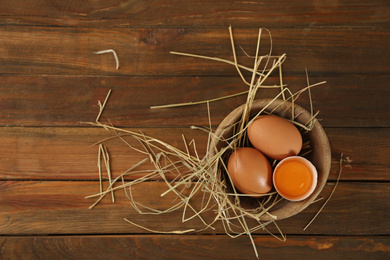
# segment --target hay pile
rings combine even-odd
[[[283,82],[282,65],[286,58],[285,54],[278,56],[272,55],[272,39],[269,31],[265,29],[259,29],[257,45],[253,68],[246,67],[237,63],[235,47],[232,29],[229,28],[230,37],[234,60],[230,61],[214,57],[208,57],[199,55],[175,52],[173,54],[207,59],[230,64],[236,67],[239,76],[248,87],[248,91],[242,92],[232,95],[209,100],[152,107],[152,109],[193,105],[205,103],[209,109],[209,103],[239,95],[248,95],[242,116],[236,123],[232,125],[233,133],[229,138],[224,137],[223,132],[216,132],[210,125],[205,127],[191,127],[196,130],[205,131],[208,135],[207,151],[205,157],[199,157],[194,139],[188,144],[183,136],[186,149],[181,150],[169,144],[145,134],[115,127],[109,122],[105,123],[101,122],[100,118],[109,98],[111,91],[106,96],[95,122],[89,124],[112,131],[114,138],[119,138],[129,146],[135,152],[143,155],[145,158],[114,179],[111,174],[110,163],[110,156],[104,144],[104,140],[98,143],[98,160],[100,191],[96,194],[86,197],[97,199],[90,208],[95,206],[107,195],[111,196],[114,203],[115,199],[114,191],[123,190],[133,207],[141,214],[163,214],[176,211],[182,215],[182,223],[196,218],[200,219],[205,226],[200,230],[193,229],[168,231],[158,230],[152,230],[126,219],[131,224],[151,232],[179,234],[190,232],[197,232],[208,229],[214,229],[215,222],[221,222],[227,235],[233,238],[243,235],[248,235],[252,243],[256,256],[258,255],[252,236],[253,232],[260,230],[268,231],[267,226],[271,224],[276,226],[279,234],[268,233],[280,240],[286,239],[276,224],[277,217],[270,213],[273,207],[277,206],[283,199],[275,192],[268,193],[258,199],[254,199],[236,191],[227,173],[226,159],[230,152],[246,143],[246,128],[257,116],[263,113],[273,113],[264,108],[256,115],[251,115],[250,111],[258,90],[262,88],[276,88],[281,91],[269,102],[270,106],[276,100],[290,101],[290,121],[303,131],[310,131],[318,113],[314,113],[311,105],[311,119],[305,124],[300,123],[295,120],[294,105],[297,98],[304,92],[308,92],[311,104],[310,88],[323,84],[324,82],[306,86],[296,93],[292,93]],[[132,195],[132,187],[140,183],[157,179],[162,180],[166,185],[166,191],[162,193],[161,198],[172,192],[177,198],[169,208],[162,210],[143,205],[136,201]],[[268,34],[271,46],[267,55],[259,55],[260,43],[264,32]],[[150,170],[142,170],[143,176],[134,180],[128,181],[125,176],[139,172],[138,167],[143,164],[152,164]],[[266,86],[266,80],[275,73],[279,74],[280,84],[270,86]],[[107,171],[109,186],[103,189],[102,166]],[[132,137],[140,144],[141,148],[136,148],[127,142],[124,136]],[[215,217],[207,222],[201,215],[208,211],[213,211]],[[192,206],[191,201],[195,196],[202,199],[201,205]],[[246,80],[241,71],[251,71],[251,80]],[[222,148],[216,144],[223,142]],[[246,204],[249,199],[251,207]],[[167,176],[176,176],[174,179]],[[209,110],[209,122],[211,122]],[[310,152],[309,146],[306,152]]]

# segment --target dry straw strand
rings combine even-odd
[[[112,53],[116,62],[116,70],[120,69],[119,68],[119,60],[116,52],[114,52],[116,51],[112,49],[108,49],[106,50],[105,50],[94,52],[94,54],[101,54]]]
[[[350,157],[343,158],[343,152],[339,161],[339,170],[337,179],[335,184],[328,198],[327,199],[316,214],[310,221],[303,229],[304,230],[306,230],[318,216],[329,201],[334,193],[336,189],[340,179],[342,171],[344,167],[350,167],[350,163],[353,161],[348,158]],[[347,163],[347,165],[344,165],[344,163]]]

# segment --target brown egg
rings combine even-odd
[[[272,115],[264,115],[259,117],[251,124],[250,124],[247,131],[248,137],[253,146],[269,158],[279,160],[281,160],[289,156],[298,155],[302,147],[302,137],[298,129],[290,122],[284,118]]]
[[[227,168],[228,168],[229,175],[235,187],[241,192],[245,194],[261,194],[268,193],[272,188],[272,168],[267,158],[260,152],[253,148],[246,147],[242,148],[238,148],[235,152],[233,152],[229,159]]]

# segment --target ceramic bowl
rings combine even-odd
[[[315,166],[318,174],[317,184],[315,189],[310,196],[303,200],[299,201],[290,201],[283,199],[268,212],[272,215],[276,216],[278,220],[287,218],[297,214],[309,206],[318,196],[326,184],[330,170],[331,164],[331,152],[329,142],[325,131],[317,120],[313,120],[313,127],[311,131],[306,131],[300,129],[304,143],[309,143],[311,152],[303,156],[307,159]],[[221,141],[230,137],[234,134],[235,129],[234,124],[240,120],[245,107],[245,104],[232,111],[229,115],[225,117],[216,130],[214,137],[211,142],[209,156],[215,155],[215,152],[220,150],[227,146],[227,142]],[[278,99],[272,102],[270,99],[255,100],[251,108],[250,116],[253,117],[260,111],[265,108],[265,111],[284,118],[291,119],[292,115],[292,106],[291,102]],[[295,117],[294,121],[298,122],[304,125],[311,120],[311,113],[298,105],[294,104],[294,113]],[[256,199],[244,197],[246,207],[256,207],[259,205]],[[216,169],[222,177],[227,175],[223,167]],[[272,218],[269,214],[263,214],[261,220],[271,220]],[[222,156],[227,163],[227,160],[229,155]]]

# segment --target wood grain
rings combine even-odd
[[[78,76],[74,75],[52,76],[24,76],[2,75],[0,89],[0,125],[5,126],[80,126],[79,122],[89,122],[95,119],[99,111],[98,100],[103,101],[107,94],[109,89],[113,90],[102,119],[110,119],[115,126],[146,127],[185,127],[193,125],[208,125],[207,105],[201,105],[167,109],[150,109],[151,106],[202,101],[234,94],[247,90],[247,86],[243,84],[239,76],[229,77],[172,77],[160,76],[156,77],[112,76]],[[390,108],[387,104],[390,91],[388,86],[389,76],[345,76],[341,77],[333,76],[308,77],[311,84],[326,81],[326,84],[315,87],[311,90],[314,110],[320,111],[319,118],[324,127],[390,127]],[[211,103],[210,108],[212,124],[216,127],[227,114],[237,107],[245,103],[246,95]],[[285,77],[284,82],[294,93],[302,89],[307,85],[305,76]],[[272,98],[277,95],[279,90],[261,89],[258,93],[257,98]],[[310,111],[309,96],[305,92],[296,102]],[[269,85],[280,84],[278,78],[272,77],[264,84]]]
[[[127,234],[145,233],[146,231],[125,222],[124,218],[152,229],[161,231],[184,230],[193,228],[198,230],[205,227],[197,218],[182,224],[181,220],[182,210],[167,214],[159,215],[141,215],[132,208],[123,191],[116,192],[116,202],[112,203],[110,196],[106,196],[101,203],[91,210],[87,209],[95,201],[91,199],[83,199],[88,195],[96,194],[99,190],[99,182],[59,181],[1,181],[0,186],[0,204],[2,208],[0,215],[0,235],[84,234]],[[282,231],[287,234],[354,235],[389,235],[390,231],[389,219],[390,193],[390,188],[387,183],[353,182],[342,182],[338,187],[330,202],[306,231],[301,230],[321,207],[321,202],[313,204],[302,212],[290,218],[277,222]],[[165,183],[157,182],[146,182],[132,187],[133,198],[144,206],[165,210],[176,202],[171,192],[163,198],[159,195],[168,189]],[[209,229],[199,233],[212,234],[224,234],[220,221],[215,225],[216,230]],[[191,201],[194,208],[200,207],[202,200],[201,194],[196,194]],[[334,184],[328,183],[320,196],[328,197]],[[215,216],[212,211],[208,211],[201,215],[207,221],[211,221]],[[277,229],[270,225],[269,231],[277,233]],[[191,216],[191,212],[187,212],[185,216]],[[255,231],[261,233],[266,231]]]
[[[82,236],[66,237],[46,236],[33,238],[29,237],[0,237],[0,245],[2,245],[1,255],[6,259],[19,259],[28,254],[31,259],[130,259],[241,259],[254,259],[253,249],[247,237],[241,237],[233,239],[226,236],[214,236],[206,235],[198,236],[188,235],[184,236],[158,235],[153,236],[145,235],[117,235],[113,236]],[[359,237],[349,236],[345,237],[335,236],[324,237],[318,236],[289,236],[286,242],[282,242],[268,236],[255,235],[254,240],[261,259],[296,259],[297,255],[301,259],[313,259],[326,260],[331,258],[344,259],[387,259],[390,255],[390,242],[388,238],[379,236]]]
[[[0,179],[21,180],[98,180],[97,157],[98,147],[90,145],[115,135],[103,129],[91,128],[77,128],[57,127],[53,128],[3,127],[0,131],[1,140],[0,145]],[[345,168],[342,176],[342,180],[390,181],[390,177],[388,173],[389,164],[388,155],[390,151],[390,135],[387,128],[371,128],[367,129],[355,128],[326,128],[332,151],[332,165],[329,179],[336,180],[339,168],[338,163],[341,153],[353,160],[351,164],[352,168]],[[168,130],[164,128],[144,128],[142,129],[129,129],[136,131],[140,130],[144,133],[159,139],[184,151],[185,148],[182,133],[188,142],[195,140],[199,156],[204,156],[206,151],[207,139],[206,133],[188,128],[173,128]],[[131,149],[119,139],[104,142],[111,156],[111,168],[114,175],[118,175],[145,158],[145,156]],[[141,148],[132,138],[125,138],[129,143],[136,147]],[[152,165],[145,164],[137,169],[153,169]],[[138,178],[144,174],[133,174],[130,178]]]
[[[277,1],[234,1],[230,0],[207,2],[197,0],[185,1],[135,1],[131,0],[121,1],[116,0],[102,1],[89,1],[81,3],[77,1],[68,1],[64,2],[59,0],[51,1],[38,0],[33,2],[24,0],[16,3],[9,1],[2,5],[0,16],[2,24],[61,26],[115,27],[132,26],[174,26],[197,27],[226,27],[232,25],[251,27],[265,26],[270,27],[314,27],[333,26],[358,27],[387,26],[389,22],[389,13],[390,7],[388,2],[377,0],[368,2],[363,0],[346,1],[316,2],[307,1],[293,2],[287,0]]]
[[[114,125],[144,132],[184,150],[182,133],[188,142],[194,137],[200,156],[205,154],[207,136],[204,132],[190,130],[191,125],[208,125],[206,105],[169,109],[151,110],[150,106],[203,100],[224,96],[246,90],[234,66],[207,60],[171,55],[170,51],[185,52],[233,60],[228,26],[233,26],[238,62],[252,68],[254,59],[244,54],[254,55],[259,27],[269,28],[273,39],[273,55],[287,54],[287,59],[283,65],[284,82],[295,92],[306,86],[306,67],[311,84],[325,80],[327,84],[312,89],[313,104],[329,138],[332,152],[332,162],[329,180],[320,196],[326,199],[334,187],[339,169],[338,161],[342,153],[352,159],[351,168],[344,168],[339,185],[330,201],[306,231],[302,230],[321,207],[324,200],[315,203],[296,216],[276,222],[287,236],[287,242],[280,242],[263,231],[255,231],[254,240],[262,259],[390,259],[390,174],[390,124],[389,89],[390,2],[381,0],[296,1],[282,0],[247,1],[241,0],[207,1],[121,0],[67,1],[57,0],[15,1],[2,1],[0,14],[0,259],[256,259],[248,236],[231,239],[225,234],[221,222],[212,229],[198,231],[204,227],[199,218],[182,224],[181,211],[160,216],[139,214],[131,206],[123,190],[115,192],[115,204],[108,195],[92,211],[87,208],[96,200],[83,198],[98,192],[97,147],[90,144],[112,136],[111,132],[82,124],[94,120],[99,110],[98,100],[103,101],[109,89],[113,91],[102,118],[105,122],[109,119]],[[132,188],[133,195],[137,201],[154,208],[165,209],[177,201],[171,193],[164,197],[159,196],[168,188],[157,178]],[[143,158],[116,138],[105,142],[110,156],[114,177]],[[211,121],[214,129],[228,113],[245,102],[245,95],[210,104]],[[186,235],[154,234],[125,222],[124,217],[154,230],[169,231],[193,228],[197,230]],[[118,53],[120,68],[116,70],[113,54],[95,55],[95,51],[113,49]],[[278,90],[260,90],[258,98],[272,98]],[[270,46],[268,36],[263,34],[261,54],[267,53]],[[305,108],[311,108],[306,93],[296,101]],[[198,193],[190,203],[199,209],[203,199]],[[213,210],[201,215],[209,222],[215,217]],[[266,84],[278,84],[278,75],[274,73]],[[128,177],[127,181],[140,177],[141,173]],[[270,232],[277,233],[276,226],[268,226]],[[244,72],[245,77],[250,78],[250,73]],[[109,182],[104,178],[104,188]]]
[[[0,69],[1,73],[19,74],[80,75],[99,75],[103,74],[116,75],[236,75],[235,67],[216,62],[194,58],[179,57],[168,52],[173,51],[192,53],[232,60],[232,52],[228,29],[160,28],[76,28],[5,26],[0,28]],[[287,54],[288,58],[283,67],[286,75],[304,75],[305,67],[314,75],[343,74],[386,75],[390,68],[388,58],[389,54],[390,34],[387,30],[346,29],[342,28],[322,29],[275,29],[271,31],[273,40],[273,54],[278,55]],[[258,29],[244,29],[234,29],[235,44],[253,56],[257,41]],[[93,52],[114,48],[120,59],[120,68],[117,72],[113,55],[97,55]],[[253,67],[253,60],[237,50],[239,63]],[[266,33],[263,37],[262,54],[268,54],[269,43]]]

